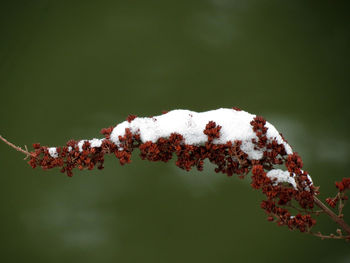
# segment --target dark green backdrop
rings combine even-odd
[[[98,137],[100,129],[124,120],[128,114],[147,116],[160,114],[162,110],[183,108],[200,111],[224,107],[238,106],[247,111],[264,116],[278,128],[304,159],[305,169],[309,171],[316,185],[321,185],[322,200],[335,192],[334,181],[350,175],[349,97],[350,36],[349,7],[340,1],[264,1],[259,0],[143,1],[10,1],[0,4],[0,134],[20,145],[40,142],[45,145],[61,145],[70,139]],[[121,167],[114,157],[107,158],[106,170],[79,172],[71,179],[56,171],[32,170],[22,159],[22,155],[0,143],[0,262],[350,262],[350,244],[340,241],[322,240],[270,224],[260,206],[262,194],[251,189],[248,181],[216,174],[209,164],[203,173],[182,171],[173,164],[143,162],[135,154],[132,165]],[[332,231],[337,227],[327,219],[318,221],[325,233]],[[346,207],[346,220],[350,221],[350,207]]]

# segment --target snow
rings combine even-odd
[[[199,146],[205,144],[208,139],[207,135],[203,133],[207,124],[212,121],[221,126],[220,134],[220,138],[214,139],[212,143],[217,144],[224,144],[230,141],[231,142],[238,140],[242,141],[241,150],[247,154],[250,160],[258,160],[262,158],[264,149],[255,149],[251,139],[259,140],[252,128],[251,122],[256,116],[244,111],[238,111],[231,109],[220,108],[220,109],[203,112],[200,113],[188,110],[173,110],[163,115],[147,118],[138,117],[130,122],[125,121],[117,125],[111,132],[110,139],[117,147],[122,147],[119,140],[119,136],[124,136],[126,128],[129,128],[132,133],[140,135],[140,138],[143,143],[150,141],[156,143],[159,138],[169,138],[172,133],[177,133],[182,135],[186,144]],[[274,180],[275,184],[282,183],[289,183],[297,190],[297,184],[295,180],[295,175],[280,169],[273,169],[266,174],[270,179]],[[266,135],[269,141],[276,140],[279,144],[283,144],[288,155],[293,153],[292,149],[289,144],[285,142],[275,127],[271,124],[267,122],[264,126],[268,128]],[[86,141],[90,142],[90,147],[101,147],[102,142],[106,139],[99,139],[95,138],[90,140],[80,140],[77,144],[81,153],[82,147]],[[51,157],[57,158],[58,154],[55,147],[49,147],[48,151]],[[307,175],[311,183],[312,183],[311,177]],[[304,189],[309,190],[308,185]],[[67,149],[71,151],[72,147]]]
[[[275,180],[275,184],[282,183],[289,183],[296,189],[297,189],[297,185],[295,180],[294,177],[296,175],[290,176],[290,172],[281,170],[282,169],[272,169],[266,174],[271,180]]]
[[[91,140],[82,140],[78,142],[79,151],[82,152],[83,150],[82,148],[85,142],[89,142],[90,143],[90,147],[95,148],[96,148],[100,147],[104,139],[100,139],[94,138]]]
[[[120,148],[119,136],[124,136],[126,127],[130,129],[132,133],[140,135],[140,138],[143,143],[150,141],[156,143],[159,138],[169,138],[172,133],[177,133],[182,135],[186,144],[199,146],[204,145],[207,140],[207,135],[203,133],[208,122],[213,121],[222,127],[220,131],[220,138],[214,139],[213,144],[224,144],[230,141],[233,142],[236,140],[242,141],[241,150],[247,154],[250,160],[258,160],[262,158],[264,149],[255,149],[251,139],[259,140],[258,139],[250,123],[256,116],[247,112],[230,109],[220,108],[220,109],[197,113],[199,112],[187,110],[174,110],[162,115],[149,118],[137,117],[132,122],[125,121],[117,125],[111,133],[110,140]],[[292,148],[283,139],[275,127],[271,124],[267,122],[264,126],[268,128],[266,135],[269,141],[275,140],[279,143],[284,145],[287,154],[293,154]],[[104,139],[99,139],[95,138],[90,140],[82,140],[78,142],[79,151],[82,151],[82,146],[86,141],[90,142],[90,147],[100,147]],[[58,155],[55,147],[48,148],[50,156],[57,159]]]
[[[104,139],[97,139],[95,138],[91,140],[82,140],[78,142],[77,146],[79,147],[79,151],[82,152],[82,147],[86,141],[90,142],[90,147],[96,148],[101,147],[101,145]],[[56,158],[59,156],[57,152],[57,148],[55,147],[51,147],[47,149],[51,157]],[[68,151],[71,151],[72,149],[72,147],[70,145],[68,148]]]
[[[288,171],[284,171],[280,169],[272,169],[266,174],[272,181],[273,179],[276,185],[279,183],[289,183],[295,188],[293,189],[297,189],[297,184],[295,180],[295,174]],[[303,186],[306,191],[310,191],[310,187],[304,182],[303,181],[304,185]],[[313,184],[312,180],[309,174],[307,174],[307,176],[308,180],[311,182],[311,186]],[[303,172],[305,171],[301,170],[302,173],[305,173]]]
[[[200,113],[188,110],[173,110],[163,115],[147,118],[137,117],[130,124],[127,120],[117,125],[113,130],[110,140],[118,146],[120,145],[118,136],[124,136],[126,127],[130,129],[133,134],[138,133],[143,143],[150,141],[154,143],[160,138],[169,138],[172,133],[178,133],[182,135],[186,144],[199,146],[204,145],[208,138],[203,132],[209,121],[213,121],[218,125],[222,126],[220,133],[220,138],[214,140],[213,144],[224,144],[229,141],[242,140],[241,150],[247,154],[249,159],[254,160],[262,159],[263,153],[262,149],[255,149],[251,139],[258,139],[252,128],[250,123],[256,115],[243,111],[237,111],[233,109],[229,109],[221,108],[222,109],[213,110]],[[268,130],[266,135],[271,142],[275,138],[279,144],[284,144],[287,154],[293,154],[292,149],[282,138],[274,126],[266,121],[266,126]]]
[[[56,158],[58,157],[58,153],[57,152],[56,147],[51,147],[47,149],[49,150],[48,151],[51,157]]]

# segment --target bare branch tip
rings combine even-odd
[[[23,150],[22,148],[15,145],[7,140],[2,136],[0,134],[0,138],[1,140],[12,148],[16,150],[17,151],[24,153],[26,156],[27,157],[32,156],[32,155],[27,149],[27,148],[26,146],[26,150]]]

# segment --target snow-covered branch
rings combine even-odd
[[[348,235],[337,236],[338,239],[350,239],[350,228],[339,216],[337,217],[327,210],[325,205],[317,199],[318,189],[314,186],[310,175],[302,169],[303,165],[301,158],[291,147],[275,127],[263,118],[241,110],[237,108],[227,109],[219,109],[200,113],[187,110],[173,110],[158,116],[144,118],[131,115],[123,122],[115,126],[100,130],[104,137],[77,141],[71,140],[62,147],[49,147],[33,144],[34,151],[30,153],[10,143],[1,137],[7,144],[30,157],[29,164],[34,168],[39,166],[45,169],[60,167],[60,171],[72,177],[74,168],[91,170],[95,167],[103,168],[105,154],[114,154],[119,160],[122,165],[131,162],[131,156],[134,150],[138,147],[142,159],[166,162],[176,156],[176,165],[182,169],[189,170],[194,167],[202,171],[205,158],[216,165],[215,171],[230,176],[235,174],[242,178],[251,172],[252,178],[251,186],[256,189],[260,189],[267,198],[260,204],[268,215],[268,220],[276,222],[280,225],[285,225],[289,228],[311,233],[311,229],[316,223],[313,209],[316,204],[346,231]],[[334,208],[339,200],[342,207],[346,198],[344,191],[350,188],[350,183],[341,183],[342,191],[333,199],[326,201]],[[295,202],[299,204],[299,208],[294,207]],[[281,169],[280,165],[285,165],[285,170]]]

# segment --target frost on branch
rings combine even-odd
[[[146,118],[141,118],[131,115],[126,120],[118,125],[100,130],[105,138],[79,141],[72,140],[62,147],[49,147],[33,144],[34,151],[29,153],[30,159],[29,164],[34,168],[39,166],[45,169],[59,167],[61,172],[71,176],[74,168],[91,170],[95,167],[103,169],[104,158],[105,154],[113,154],[118,158],[121,165],[131,162],[131,155],[137,147],[143,160],[168,162],[175,154],[177,166],[188,171],[194,167],[202,171],[205,158],[216,165],[215,172],[230,175],[237,174],[241,179],[251,171],[252,175],[251,186],[256,189],[260,189],[267,198],[260,204],[268,215],[268,221],[274,221],[279,225],[285,225],[292,229],[297,229],[302,232],[310,232],[316,221],[312,215],[315,203],[320,206],[314,197],[318,192],[307,172],[302,170],[303,164],[301,159],[272,124],[268,123],[262,117],[250,114],[237,108],[231,109],[220,109],[199,113],[187,110],[173,110],[162,115]],[[340,190],[348,187],[347,182],[336,185]],[[344,220],[340,225],[350,234]],[[281,165],[285,165],[285,170],[281,170]],[[344,195],[336,197],[344,200]],[[334,201],[326,201],[332,206]]]

